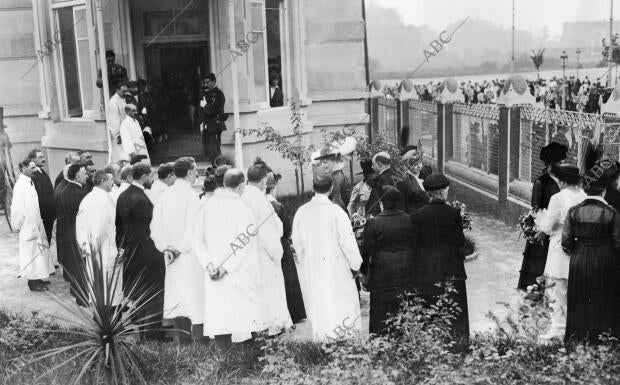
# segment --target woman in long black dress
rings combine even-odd
[[[533,210],[547,209],[551,196],[560,191],[558,184],[553,178],[550,173],[551,167],[558,164],[566,158],[567,147],[555,142],[551,142],[550,144],[542,148],[540,154],[540,158],[545,164],[545,168],[543,174],[536,179],[533,186],[531,203]],[[528,286],[536,283],[536,278],[543,275],[549,246],[549,237],[544,236],[542,242],[532,243],[527,241],[523,256],[523,260],[518,285],[518,289],[525,291]]]
[[[267,197],[283,224],[283,234],[281,241],[284,252],[281,262],[283,272],[288,310],[293,323],[297,323],[306,318],[306,314],[301,290],[294,258],[292,252],[290,239],[292,231],[291,222],[283,205],[275,199],[275,188],[279,179],[271,170],[267,175],[266,190]]]
[[[393,186],[384,186],[381,199],[383,206],[383,211],[374,218],[367,221],[364,237],[364,244],[369,260],[368,287],[370,291],[370,313],[369,332],[376,334],[385,334],[386,330],[385,321],[392,315],[397,315],[401,300],[399,296],[405,292],[413,291],[415,279],[414,268],[415,264],[412,244],[413,236],[413,227],[409,215],[397,208],[402,198],[400,191]]]
[[[463,232],[461,215],[459,210],[447,204],[446,200],[448,195],[449,181],[443,174],[432,174],[424,180],[423,185],[430,198],[430,203],[411,214],[414,231],[414,240],[416,259],[416,288],[420,290],[421,297],[431,304],[436,303],[436,297],[443,294],[443,290],[434,284],[451,281],[456,292],[451,295],[452,299],[461,310],[452,324],[452,333],[459,343],[467,343],[469,336],[468,309],[466,287],[466,274],[464,264],[465,255],[464,251],[465,241]]]
[[[585,201],[569,210],[562,235],[562,245],[567,253],[571,256],[568,281],[566,338],[580,341],[586,339],[592,342],[596,342],[600,334],[608,332],[616,338],[620,337],[620,308],[617,303],[620,296],[620,213],[606,203],[603,197],[607,183],[603,178],[596,180],[595,172],[590,171],[586,173],[585,179],[588,185],[585,190],[588,195]]]

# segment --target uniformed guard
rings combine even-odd
[[[205,155],[212,163],[221,153],[220,147],[221,145],[221,135],[222,131],[226,130],[225,122],[227,115],[224,111],[225,97],[222,91],[216,85],[216,78],[214,74],[210,72],[203,81],[203,88],[200,95],[201,119],[201,136]]]

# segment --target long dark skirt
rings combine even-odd
[[[391,317],[396,315],[400,309],[402,298],[399,297],[406,292],[414,291],[411,288],[407,289],[399,287],[395,287],[391,288],[387,288],[371,290],[370,295],[369,333],[380,335],[386,334],[387,330],[385,322]]]
[[[536,283],[536,278],[543,275],[546,263],[547,255],[549,247],[549,239],[547,236],[542,243],[533,243],[527,242],[523,255],[523,260],[518,285],[518,289],[525,291],[528,286]]]
[[[587,339],[595,343],[600,334],[607,332],[616,337],[620,337],[620,269],[619,256],[614,251],[611,244],[584,244],[578,242],[574,252],[571,257],[568,283],[567,304],[567,320],[566,337],[580,340]]]
[[[88,306],[82,299],[88,295],[85,285],[84,278],[83,259],[75,241],[68,241],[65,236],[61,236],[57,241],[57,248],[60,262],[63,267],[63,276],[70,284],[70,294],[75,298],[78,305],[81,306]]]
[[[453,280],[452,284],[456,292],[450,297],[461,310],[459,314],[453,322],[452,327],[452,332],[457,342],[463,343],[467,343],[469,339],[469,329],[468,308],[466,286],[465,280]],[[422,298],[426,300],[428,306],[435,304],[437,296],[443,294],[442,289],[438,287],[433,283],[420,282],[418,285],[418,289]]]
[[[306,314],[303,299],[302,293],[299,281],[296,267],[294,259],[290,249],[287,244],[283,243],[284,254],[281,263],[283,272],[288,310],[293,323],[297,323],[306,318]]]

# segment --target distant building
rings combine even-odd
[[[560,47],[580,48],[581,52],[580,59],[581,62],[599,62],[602,58],[602,38],[609,40],[609,21],[580,21],[576,22],[567,22],[563,23],[563,33],[560,40]],[[620,21],[613,22],[613,29],[614,33],[620,32]],[[569,55],[574,52],[566,51]]]
[[[65,152],[77,149],[91,150],[97,165],[101,166],[107,161],[108,141],[101,89],[95,86],[97,73],[101,67],[101,47],[115,50],[117,63],[125,67],[131,80],[146,79],[198,81],[198,74],[216,73],[218,85],[226,95],[226,113],[233,113],[233,94],[231,64],[234,55],[237,65],[240,126],[246,130],[266,123],[283,132],[290,131],[289,106],[270,108],[269,76],[275,73],[280,77],[284,100],[294,98],[300,102],[306,119],[304,127],[310,141],[321,140],[321,128],[340,128],[347,124],[363,127],[368,120],[364,108],[365,82],[362,8],[360,0],[199,0],[10,0],[0,8],[0,90],[0,106],[4,106],[7,131],[14,144],[14,159],[20,159],[33,146],[43,146],[47,153],[51,174],[55,175],[62,166]],[[290,163],[282,161],[279,155],[265,150],[265,143],[255,138],[245,137],[243,147],[245,167],[258,154],[283,175],[284,190],[290,190],[296,180]],[[234,130],[232,115],[222,138],[222,150],[233,155]],[[229,35],[235,33],[235,46],[231,48]],[[103,30],[103,42],[99,41],[98,27]],[[234,13],[234,23],[228,22],[231,9]],[[102,24],[98,23],[97,12],[101,12]]]

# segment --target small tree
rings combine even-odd
[[[267,143],[266,148],[271,151],[277,151],[285,160],[289,160],[295,166],[296,185],[298,198],[305,189],[303,176],[304,170],[304,165],[311,163],[311,154],[315,147],[304,143],[302,130],[303,126],[303,114],[295,100],[289,98],[289,103],[291,110],[292,140],[285,138],[282,134],[266,123],[262,123],[262,127],[254,129],[242,130],[243,136],[254,135],[260,138],[264,138]]]
[[[532,50],[532,54],[530,57],[537,71],[537,76],[538,80],[540,79],[539,72],[539,70],[542,65],[544,61],[544,59],[543,55],[545,50],[545,48],[540,48],[537,50]]]

